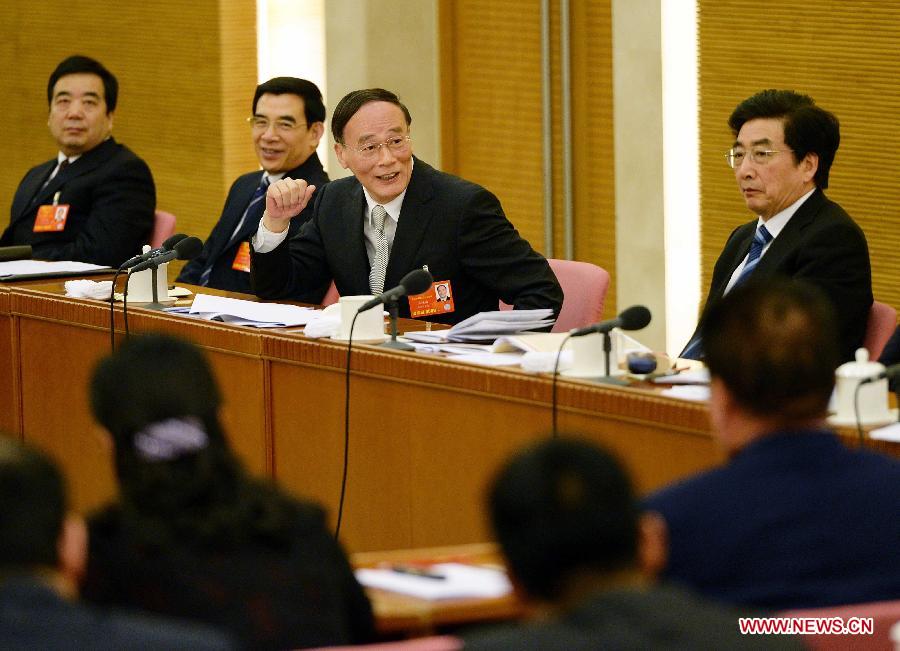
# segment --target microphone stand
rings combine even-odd
[[[165,305],[160,303],[158,299],[158,294],[157,279],[158,267],[153,265],[152,270],[152,276],[151,280],[152,284],[152,302],[141,306],[145,309],[161,311],[166,307]]]
[[[612,350],[611,330],[602,330],[603,339],[604,361],[604,376],[600,378],[592,378],[596,381],[603,384],[610,384],[620,386],[629,386],[628,382],[620,378],[615,377],[611,375],[610,359]]]
[[[398,300],[395,298],[386,302],[386,306],[389,314],[391,339],[379,345],[382,347],[398,350],[412,351],[415,350],[414,346],[397,340]]]

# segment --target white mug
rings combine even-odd
[[[384,325],[383,308],[379,305],[359,314],[356,318],[353,334],[353,341],[372,341],[384,338]],[[357,295],[355,296],[341,296],[339,300],[341,316],[341,324],[336,339],[349,340],[351,324],[359,309],[363,304],[375,297],[371,295]]]
[[[152,269],[147,269],[130,275],[127,279],[128,283],[128,290],[127,299],[129,303],[148,303],[153,301],[153,282],[152,284],[153,273]],[[163,263],[158,267],[156,275],[157,287],[157,301],[164,301],[168,299],[167,271],[167,263]]]
[[[606,375],[606,370],[604,344],[604,336],[598,332],[583,336],[570,338],[566,344],[563,350],[572,350],[573,362],[571,366],[565,370],[561,371],[561,375],[572,377],[602,377]],[[617,359],[618,338],[615,331],[610,333],[612,348],[610,355],[610,375],[619,374]]]

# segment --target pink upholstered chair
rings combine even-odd
[[[600,320],[606,295],[610,281],[610,274],[600,267],[591,263],[556,259],[547,259],[565,293],[562,307],[552,332],[566,332],[574,328],[584,327]],[[500,301],[500,310],[507,310],[513,307]]]
[[[458,651],[464,647],[461,639],[450,635],[437,636],[425,637],[401,641],[349,646],[323,647],[309,651]]]
[[[864,345],[869,352],[869,358],[875,361],[879,358],[885,345],[893,333],[897,325],[897,310],[886,304],[874,301],[870,310],[864,340]]]
[[[895,623],[900,622],[900,600],[810,609],[796,610],[780,613],[778,617],[821,618],[842,617],[846,626],[850,627],[849,618],[872,618],[874,627],[873,634],[844,635],[838,634],[803,635],[802,640],[805,647],[817,651],[842,651],[850,649],[862,651],[871,650],[888,650],[894,648],[890,640],[890,630]]]
[[[332,281],[325,295],[322,300],[321,305],[325,307],[334,303],[338,302],[340,296],[333,281]]]
[[[154,226],[149,243],[152,248],[159,248],[167,238],[174,234],[176,226],[176,218],[174,214],[160,210],[156,210],[154,214]]]

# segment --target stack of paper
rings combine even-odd
[[[203,294],[197,294],[187,314],[201,319],[220,321],[232,324],[269,328],[305,325],[314,314],[313,308],[274,303],[263,303]],[[180,312],[181,308],[177,308],[169,312]]]
[[[425,599],[498,598],[510,593],[512,588],[507,576],[503,571],[490,568],[473,566],[457,563],[442,563],[429,566],[427,575],[418,575],[392,569],[360,569],[355,572],[358,581],[364,586],[402,593]]]
[[[472,316],[444,331],[428,331],[405,333],[406,338],[423,343],[460,342],[492,342],[501,336],[548,327],[554,323],[552,309],[535,309],[533,310],[517,310],[482,312]]]

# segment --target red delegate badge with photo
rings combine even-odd
[[[38,210],[34,223],[33,232],[58,232],[64,230],[70,206],[67,204],[53,204],[51,205],[41,205]]]
[[[232,264],[232,269],[246,272],[250,272],[251,268],[250,247],[248,241],[244,241],[240,245]]]
[[[434,282],[426,292],[408,296],[411,317],[415,318],[438,315],[453,312],[455,308],[451,284],[449,280],[440,280]]]

